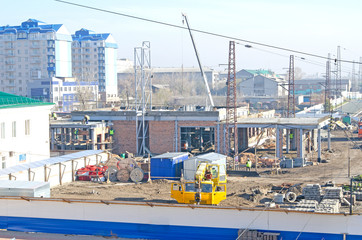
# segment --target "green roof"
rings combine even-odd
[[[273,75],[273,72],[272,72],[268,70],[264,70],[260,69],[262,70],[245,70],[248,72],[255,75],[261,74],[264,75]]]
[[[52,105],[55,103],[53,103],[43,102],[39,100],[29,98],[21,96],[11,94],[3,92],[0,91],[0,109],[9,108],[31,107],[35,106]]]

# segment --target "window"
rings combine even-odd
[[[30,135],[30,120],[28,119],[29,120],[25,120],[25,135]]]
[[[12,137],[16,137],[16,121],[13,121],[12,124]]]
[[[1,127],[0,131],[1,129],[0,134],[2,135],[0,135],[3,140],[5,137],[5,122],[2,122],[0,126]]]
[[[56,87],[55,86],[54,91],[58,91],[58,87]]]
[[[2,157],[2,169],[5,169],[6,167],[6,157]]]

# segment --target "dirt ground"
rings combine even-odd
[[[326,160],[326,163],[314,163],[314,165],[301,168],[285,169],[281,169],[282,173],[275,175],[270,174],[270,169],[266,168],[259,168],[260,177],[247,177],[229,176],[227,186],[227,199],[223,201],[218,205],[223,206],[248,207],[264,206],[264,203],[272,200],[274,193],[279,191],[277,186],[290,186],[298,184],[301,185],[293,188],[296,193],[300,195],[302,187],[309,183],[322,185],[329,181],[333,181],[338,185],[349,183],[348,172],[348,160],[350,157],[350,176],[362,174],[361,149],[355,147],[352,141],[346,137],[345,132],[341,130],[331,131],[332,141],[332,152],[327,152],[327,141],[322,140],[322,160]],[[155,180],[150,183],[125,183],[87,182],[79,181],[52,188],[50,197],[57,198],[84,199],[116,200],[166,203],[178,203],[170,197],[171,187],[171,181],[165,180]],[[354,138],[354,143],[361,147],[362,142]],[[315,162],[318,153],[314,152],[311,157]],[[362,209],[357,202],[356,209]],[[260,154],[265,154],[265,152],[260,151]],[[272,188],[276,189],[273,193]],[[322,136],[327,134],[323,132]]]

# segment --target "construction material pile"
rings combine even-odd
[[[307,186],[303,188],[303,194],[305,199],[308,200],[315,200],[319,202],[321,197],[321,186],[318,184],[307,184]]]
[[[318,205],[316,209],[315,208],[315,212],[326,213],[339,213],[340,211],[340,201],[336,199],[323,199]]]
[[[255,160],[255,154],[247,152],[245,152],[240,154],[239,155],[239,160],[240,164],[246,164],[247,160],[250,159],[254,164]]]
[[[121,158],[117,155],[112,155],[111,159],[104,164],[108,166],[108,169],[105,174],[105,176],[109,181],[114,182],[118,181],[123,182],[127,182],[130,180],[134,182],[139,182],[143,180],[144,178],[144,172],[138,165],[135,159],[133,158]]]

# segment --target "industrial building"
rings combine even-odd
[[[240,82],[238,88],[241,94],[246,97],[250,96],[253,97],[262,97],[277,98],[286,96],[287,94],[286,82],[284,80],[277,78],[269,78],[262,75],[255,75],[250,78],[243,80],[245,81]]]
[[[20,164],[21,163],[28,163],[50,157],[49,144],[49,117],[50,111],[54,104],[50,103],[44,103],[37,100],[11,94],[0,92],[0,147],[1,167],[2,169]]]

